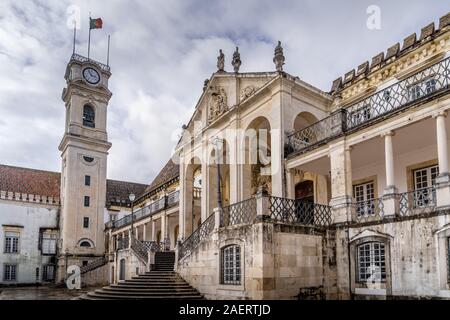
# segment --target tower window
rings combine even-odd
[[[85,186],[90,186],[91,184],[91,177],[88,175],[86,175],[85,178]]]
[[[90,205],[90,198],[89,196],[85,196],[84,199],[84,205],[85,207],[89,207]]]
[[[91,163],[94,161],[94,158],[85,156],[83,157],[86,162]]]
[[[87,241],[83,241],[80,243],[80,247],[89,248],[91,248],[91,244]]]
[[[89,226],[90,222],[89,217],[84,217],[83,222],[83,227],[85,228],[89,228]]]
[[[91,128],[95,128],[95,112],[93,108],[89,105],[85,105],[83,109],[83,126],[89,127]]]

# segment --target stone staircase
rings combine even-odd
[[[159,252],[155,254],[155,270],[133,277],[129,280],[121,281],[117,284],[113,284],[83,295],[77,298],[83,300],[129,300],[152,299],[176,299],[180,300],[184,299],[188,300],[203,299],[203,297],[197,290],[193,288],[174,271],[174,266],[175,254],[172,252]]]

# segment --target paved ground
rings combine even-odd
[[[37,287],[20,287],[16,288],[0,288],[0,300],[69,300],[82,294],[90,291],[94,290],[94,288],[88,288],[80,290],[69,290],[65,288],[59,288]]]

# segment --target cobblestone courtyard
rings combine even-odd
[[[69,290],[65,288],[59,288],[37,287],[19,287],[17,288],[0,288],[0,300],[69,300],[82,294],[92,290],[92,288],[88,289],[76,290]]]

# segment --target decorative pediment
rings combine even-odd
[[[364,229],[364,230],[350,237],[350,242],[354,242],[355,241],[363,238],[378,237],[389,239],[389,238],[393,238],[391,235],[379,232],[375,230],[369,229]]]

